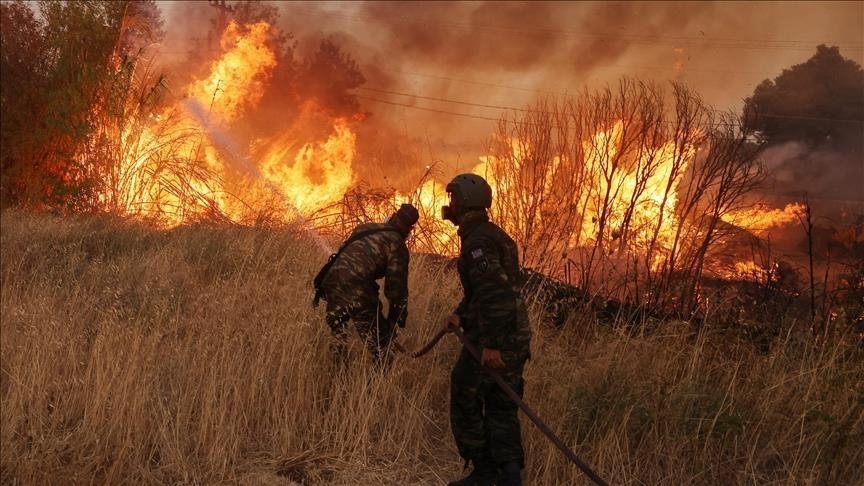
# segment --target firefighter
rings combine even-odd
[[[474,467],[468,477],[449,483],[451,486],[520,485],[524,460],[517,406],[482,368],[488,367],[496,370],[510,387],[521,397],[524,389],[523,368],[530,355],[531,331],[526,308],[521,295],[521,277],[516,243],[500,227],[489,221],[487,211],[492,201],[491,186],[481,177],[474,174],[462,174],[455,177],[446,187],[450,199],[449,206],[442,207],[442,217],[457,225],[460,244],[458,270],[463,289],[464,297],[443,325],[446,331],[460,326],[469,340],[481,349],[481,363],[477,362],[464,346],[451,373],[450,419],[452,431],[460,456]]]
[[[368,223],[357,226],[332,260],[332,264],[322,277],[320,291],[327,303],[326,322],[336,339],[332,347],[337,361],[344,363],[347,353],[348,320],[352,321],[359,334],[366,342],[375,364],[380,369],[387,369],[392,358],[389,352],[394,326],[404,327],[407,319],[409,253],[405,242],[419,217],[417,209],[412,204],[404,204],[384,223]],[[383,307],[379,299],[379,284],[375,281],[384,278],[384,293],[389,303],[387,317],[383,313]]]

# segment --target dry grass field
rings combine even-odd
[[[287,229],[197,226],[165,231],[102,216],[59,217],[7,211],[2,214],[2,300],[0,478],[2,484],[218,484],[235,485],[346,484],[443,484],[461,474],[461,462],[451,441],[447,411],[449,370],[458,349],[455,337],[448,335],[432,353],[417,360],[398,355],[389,375],[374,374],[356,338],[348,371],[340,374],[331,364],[322,308],[310,307],[310,280],[326,255],[301,233]],[[708,325],[696,332],[684,323],[669,323],[650,336],[633,337],[579,315],[560,330],[545,326],[540,311],[533,311],[533,356],[526,373],[526,401],[611,485],[744,484],[864,484],[864,348],[848,335],[815,341],[794,330],[780,336],[767,354]],[[459,297],[456,275],[419,257],[412,259],[410,317],[400,339],[411,349],[430,337]],[[525,478],[528,485],[587,484],[587,479],[523,416],[522,420],[528,459]]]

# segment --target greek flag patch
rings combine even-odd
[[[480,259],[484,254],[482,250],[483,249],[477,248],[479,249],[472,250],[471,253],[472,257],[476,260],[476,259]]]

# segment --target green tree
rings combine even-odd
[[[0,3],[0,203],[4,206],[20,203],[31,198],[33,194],[40,194],[48,176],[42,149],[48,137],[46,127],[43,122],[47,103],[46,91],[49,66],[49,58],[43,23],[37,20],[35,13],[22,0]]]
[[[773,80],[764,80],[746,100],[744,110],[748,131],[759,133],[768,144],[796,141],[804,142],[812,147],[833,148],[864,153],[864,142],[861,135],[864,128],[864,70],[855,62],[845,58],[839,53],[839,48],[819,45],[815,55],[805,62],[786,69]]]
[[[105,157],[106,132],[97,128],[108,118],[122,114],[133,77],[135,64],[143,47],[161,35],[161,20],[154,2],[91,1],[38,3],[40,21],[27,4],[20,2],[2,4],[3,131],[2,136],[3,196],[4,203],[84,209],[97,207],[104,165],[113,162]],[[119,139],[119,133],[109,134]]]

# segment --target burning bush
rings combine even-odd
[[[517,240],[527,265],[551,275],[561,275],[566,266],[583,289],[657,306],[693,306],[697,282],[705,269],[705,255],[722,233],[721,220],[742,205],[741,197],[756,185],[762,174],[757,151],[735,127],[733,117],[715,112],[682,85],[673,85],[671,104],[666,101],[660,87],[624,78],[618,86],[555,103],[543,101],[502,121],[490,149],[491,156],[475,170],[491,179],[497,194],[494,205],[495,214]]]

